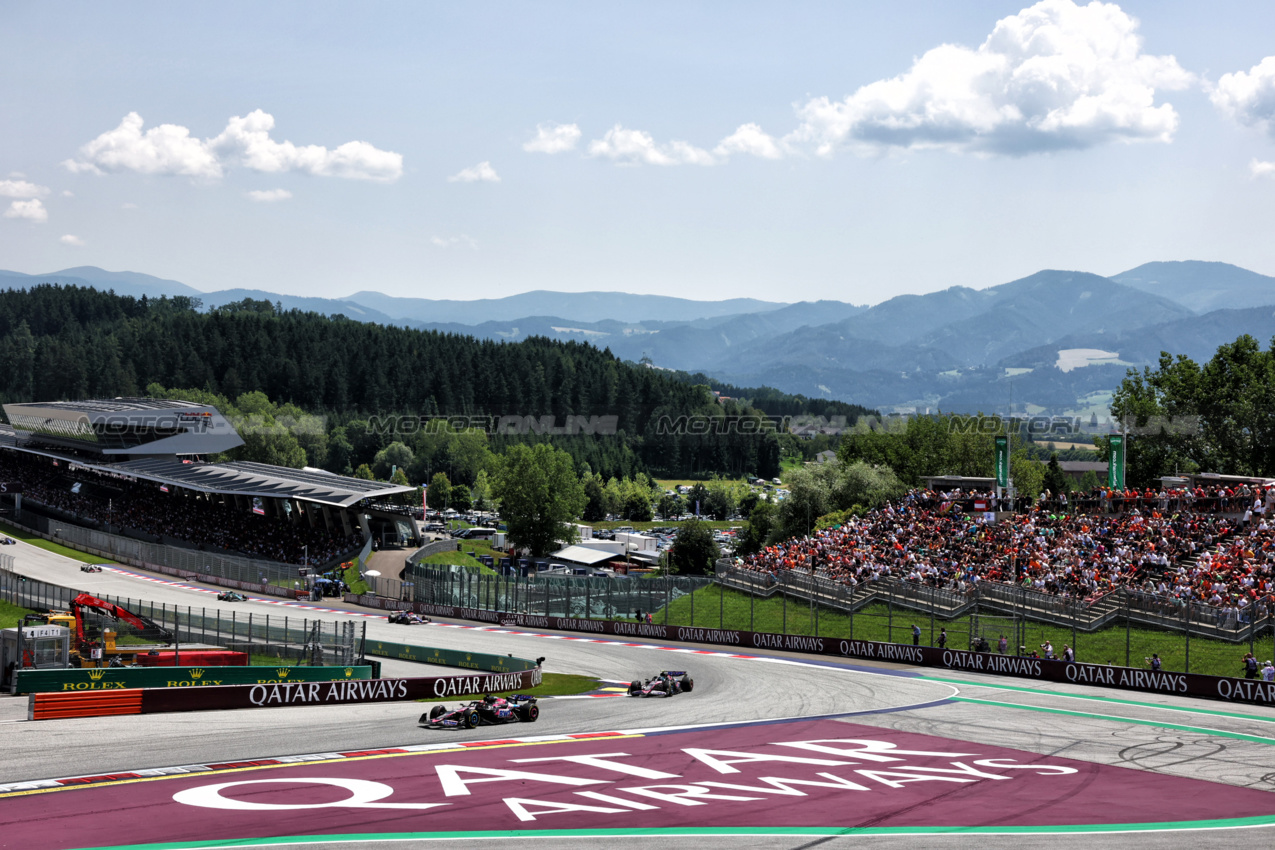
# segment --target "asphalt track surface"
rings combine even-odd
[[[269,846],[313,845],[317,839],[326,847],[460,841],[467,836],[494,846],[582,847],[599,842],[560,830],[611,830],[615,837],[637,834],[653,846],[806,847],[953,845],[1003,847],[1125,846],[1269,846],[1275,837],[1275,709],[890,665],[840,664],[788,653],[723,651],[722,647],[627,642],[462,623],[395,627],[380,615],[367,617],[369,638],[545,659],[544,669],[622,682],[668,668],[686,668],[695,677],[695,692],[664,701],[615,698],[543,700],[539,723],[463,731],[424,730],[415,724],[426,703],[392,703],[25,722],[26,698],[0,698],[0,783],[319,754],[312,764],[0,797],[0,848],[89,847],[206,840],[210,846],[260,846],[243,838],[271,837]],[[80,573],[78,563],[23,545],[9,548],[20,572],[91,592],[216,608],[215,593],[119,572]],[[923,782],[873,774],[863,759],[792,749],[792,742],[870,738],[901,748],[949,756],[914,756],[914,770],[950,773],[957,753],[964,768],[1014,777]],[[475,784],[465,796],[441,798],[433,771],[468,744],[498,740],[524,743],[465,751],[463,763],[479,770],[532,769],[513,758],[556,758],[558,784],[529,790],[522,781]],[[571,754],[623,752],[671,782],[723,782],[754,790],[718,790],[710,800],[670,798],[652,783],[562,760]],[[301,799],[330,805],[314,810],[243,811],[172,800],[175,792],[237,782],[256,783],[220,792],[287,807]],[[805,788],[810,794],[757,791],[761,776],[814,779],[828,770],[873,787],[870,792]],[[445,800],[429,817],[381,806],[344,807],[350,781],[377,782],[383,800]],[[328,613],[263,601],[221,605],[222,609],[339,620],[371,613],[352,608]],[[725,776],[684,753],[691,749],[728,750],[758,759]],[[597,809],[556,813],[508,801],[513,786],[523,799],[552,800]],[[341,760],[334,754],[432,745],[445,751],[387,754]],[[439,668],[386,660],[382,675],[432,675]],[[987,758],[1046,766],[1034,771],[973,767]],[[848,768],[791,763],[783,753],[828,759]],[[528,743],[527,739],[617,733],[625,737]],[[562,785],[571,771],[589,788]],[[531,812],[532,821],[514,819],[518,805]],[[137,817],[152,809],[172,815]]]

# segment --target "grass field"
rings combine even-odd
[[[668,614],[668,624],[902,643],[911,643],[913,622],[922,629],[921,644],[935,646],[941,629],[947,628],[947,648],[969,649],[971,636],[985,635],[994,649],[1001,632],[1013,643],[1015,635],[1012,623],[1005,618],[982,616],[976,622],[971,615],[947,621],[880,603],[868,606],[852,616],[791,599],[786,604],[781,596],[763,599],[713,585],[672,601]],[[1066,643],[1074,646],[1077,661],[1146,667],[1144,659],[1155,653],[1160,656],[1166,671],[1187,671],[1187,642],[1184,634],[1144,628],[1116,626],[1086,634],[1029,621],[1021,626],[1021,642],[1027,652],[1040,651],[1040,645],[1049,640],[1058,656]],[[1190,639],[1190,672],[1230,676],[1242,675],[1241,657],[1249,650],[1249,644],[1234,644],[1206,638]],[[1255,641],[1253,651],[1262,661],[1275,656],[1275,639],[1269,630]],[[653,614],[656,623],[664,623],[663,610]]]
[[[0,599],[0,628],[8,628],[17,626],[18,624],[26,614],[35,613],[32,609],[24,608]]]
[[[451,565],[464,567],[467,571],[485,574],[496,574],[494,570],[485,566],[475,556],[463,551],[454,551],[452,552],[444,552],[429,556],[423,559],[422,563],[436,565]]]
[[[48,541],[40,537],[15,528],[0,521],[0,531],[9,536],[50,552],[70,558],[84,563],[105,564],[113,564],[117,563],[103,557],[86,554],[59,544]]]

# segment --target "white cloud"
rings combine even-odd
[[[1275,137],[1275,55],[1265,58],[1247,72],[1240,71],[1223,75],[1210,94],[1215,106],[1242,124],[1259,127]]]
[[[251,190],[246,193],[248,197],[254,201],[266,203],[275,202],[289,199],[293,197],[290,191],[283,189],[273,189],[271,190]]]
[[[64,197],[74,197],[74,193],[69,190],[63,190],[60,194]]]
[[[377,149],[368,142],[351,141],[332,149],[317,145],[298,146],[289,141],[277,142],[269,135],[274,126],[274,117],[258,109],[243,117],[233,116],[219,136],[208,139],[193,137],[188,129],[179,125],[163,124],[143,131],[143,119],[135,112],[128,114],[117,128],[102,134],[82,147],[80,160],[67,160],[62,164],[74,173],[135,172],[145,174],[176,175],[208,180],[220,179],[227,167],[240,166],[264,173],[296,172],[318,176],[353,178],[392,182],[402,174],[402,154]]]
[[[740,153],[767,159],[781,159],[785,153],[774,138],[763,131],[757,123],[748,123],[741,126],[731,135],[723,139],[713,151],[716,156],[727,157],[733,154]]]
[[[477,249],[478,245],[476,240],[464,234],[450,237],[431,236],[430,243],[437,247],[446,248],[457,246],[466,247],[472,249]]]
[[[3,215],[6,218],[25,219],[41,223],[48,221],[48,213],[40,200],[36,199],[21,201],[13,201]]]
[[[46,196],[50,190],[46,187],[31,183],[24,180],[0,180],[0,196],[14,198],[32,198]]]
[[[502,180],[488,161],[484,161],[474,166],[465,169],[447,178],[448,182],[498,182]]]
[[[139,209],[138,204],[130,202],[126,202],[121,205],[121,210],[135,210]]]
[[[65,245],[79,247],[84,246],[84,241],[75,235],[67,234],[60,237],[60,242]]]
[[[1143,54],[1136,20],[1115,5],[1096,2],[1081,7],[1068,0],[1044,0],[1000,21],[977,49],[945,43],[926,52],[903,75],[865,85],[841,102],[819,97],[797,108],[802,125],[784,141],[793,144],[813,144],[817,153],[827,156],[845,146],[869,154],[890,148],[936,148],[958,151],[1020,155],[1063,149],[1082,149],[1109,142],[1170,141],[1179,122],[1172,105],[1153,103],[1158,89],[1181,89],[1193,81],[1173,57]]]
[[[539,124],[537,128],[537,136],[523,145],[523,149],[528,152],[537,152],[549,154],[555,154],[565,152],[575,148],[582,134],[580,128],[575,124],[559,125],[551,124]]]
[[[626,129],[617,124],[602,139],[589,142],[588,156],[608,158],[622,164],[645,164],[666,166],[687,164],[700,165],[713,165],[716,161],[712,154],[683,141],[673,141],[664,145],[657,145],[652,136],[644,131]]]
[[[1254,159],[1250,164],[1250,173],[1254,178],[1261,177],[1270,177],[1275,178],[1275,162],[1261,161]]]

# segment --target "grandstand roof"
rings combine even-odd
[[[124,397],[109,399],[92,399],[76,401],[60,401],[10,405],[15,408],[35,408],[75,412],[88,412],[103,413],[137,411],[189,409],[202,409],[206,406],[194,402],[178,400]]]
[[[243,445],[243,441],[230,423],[215,407],[184,401],[142,398],[117,398],[4,404],[4,411],[18,436],[32,442],[92,452],[102,455],[138,456],[215,454]]]
[[[249,462],[205,463],[153,458],[134,459],[116,463],[95,461],[56,451],[19,446],[11,435],[0,431],[0,449],[17,451],[56,459],[68,465],[109,475],[156,482],[212,494],[291,499],[330,505],[336,507],[349,507],[364,499],[381,497],[413,491],[412,487],[360,479],[319,471],[301,470]]]

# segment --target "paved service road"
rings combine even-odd
[[[388,833],[411,842],[453,830],[489,830],[484,840],[499,846],[513,841],[510,830],[644,830],[644,843],[686,847],[686,829],[712,828],[695,842],[734,847],[883,844],[916,846],[915,832],[977,826],[979,846],[1062,847],[1073,831],[1110,830],[1098,824],[1190,822],[1193,832],[1106,832],[1084,837],[1087,846],[1180,846],[1186,835],[1199,847],[1271,842],[1275,803],[1275,710],[953,672],[830,663],[775,652],[741,658],[712,647],[667,647],[457,624],[404,627],[369,618],[368,638],[545,658],[545,669],[624,681],[665,668],[688,668],[696,679],[696,691],[667,700],[593,699],[543,700],[540,722],[460,732],[420,729],[414,721],[428,704],[401,703],[12,723],[11,701],[0,700],[0,783],[323,753],[310,764],[232,770],[0,798],[0,845],[21,829],[23,850],[274,836],[286,846],[290,836],[362,836],[322,840],[336,847]],[[179,604],[217,604],[210,594],[114,573],[84,574],[72,563],[24,545],[17,568],[34,577],[101,592]],[[281,615],[278,604],[250,601],[234,608]],[[386,674],[410,676],[417,665],[389,661]],[[500,740],[524,742],[466,752],[466,744]],[[342,753],[407,748],[408,752],[346,757]],[[889,747],[923,753],[887,762]],[[534,831],[542,845],[574,840]],[[138,818],[143,807],[163,815]],[[351,613],[317,614],[341,620]]]

